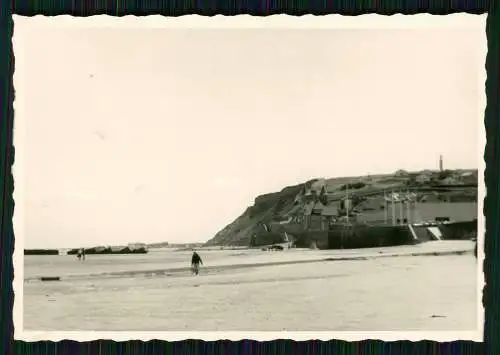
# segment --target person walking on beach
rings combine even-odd
[[[200,264],[203,265],[202,259],[196,251],[194,251],[192,257],[191,262],[192,272],[196,275],[200,274],[199,273],[199,270]]]
[[[77,257],[79,261],[85,261],[85,249],[83,248],[81,249],[79,249],[77,253]]]

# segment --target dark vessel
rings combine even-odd
[[[24,251],[24,255],[59,255],[59,250],[53,249],[25,249]]]
[[[105,254],[103,255],[116,254],[145,254],[149,252],[145,247],[135,248],[124,247],[124,248],[115,249],[108,247],[104,248],[85,248],[85,255],[100,255]],[[67,255],[76,255],[81,248],[76,249],[72,249],[68,251]]]
[[[463,222],[438,222],[434,221],[432,222],[396,225],[371,225],[359,223],[355,223],[348,225],[336,225],[331,227],[326,231],[305,231],[295,236],[295,247],[313,247],[321,249],[346,249],[365,248],[389,246],[408,245],[435,240],[470,240],[477,234],[477,221]]]

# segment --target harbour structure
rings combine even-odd
[[[295,208],[295,215],[284,223],[271,223],[258,235],[262,241],[277,243],[283,240],[284,233],[293,237],[295,246],[325,249],[359,248],[413,244],[431,240],[448,239],[465,239],[474,238],[477,234],[477,203],[473,201],[450,202],[429,198],[437,195],[424,189],[396,189],[381,191],[350,191],[347,187],[343,194],[329,197],[328,204],[306,195],[301,208]],[[254,245],[259,238],[253,238]]]

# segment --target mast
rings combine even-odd
[[[345,202],[346,214],[347,223],[349,223],[349,191],[349,183],[347,183],[346,186],[346,198]]]
[[[418,201],[418,196],[416,192],[415,197],[415,198],[413,202],[413,215],[414,219],[418,219],[419,214],[418,211],[417,205]],[[420,222],[419,220],[418,222]]]
[[[387,210],[388,206],[386,194],[386,192],[384,189],[384,223],[387,224],[388,222],[388,212]]]
[[[412,223],[411,212],[411,197],[409,192],[407,189],[407,222],[408,224]]]
[[[395,211],[394,196],[394,190],[392,190],[391,193],[391,199],[392,215],[392,225],[395,225],[396,219]]]
[[[400,224],[403,224],[404,217],[403,208],[403,199],[401,197],[402,193],[401,195],[401,190],[399,190],[399,197],[400,195],[399,202],[400,218]]]

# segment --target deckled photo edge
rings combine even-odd
[[[208,340],[227,339],[231,340],[248,339],[262,340],[285,339],[303,340],[312,339],[328,340],[333,339],[354,341],[366,339],[397,340],[411,340],[416,341],[424,339],[440,341],[457,340],[467,340],[482,341],[482,325],[484,321],[484,306],[478,302],[478,330],[474,332],[465,331],[441,332],[327,332],[189,332],[185,333],[169,332],[66,332],[24,331],[23,326],[23,223],[24,219],[22,202],[24,197],[21,184],[23,173],[23,135],[18,134],[24,130],[23,122],[14,119],[14,132],[15,162],[13,166],[14,186],[13,198],[16,203],[14,211],[13,223],[15,235],[15,248],[13,256],[14,272],[13,288],[15,295],[13,313],[15,332],[15,339],[27,341],[68,339],[82,341],[88,341],[97,339],[130,340],[134,339],[145,340],[155,339],[170,340],[197,339]],[[451,27],[478,26],[477,18],[482,17],[482,27],[485,28],[486,16],[463,14],[436,16],[424,14],[410,16],[398,15],[389,17],[377,15],[365,15],[354,18],[338,15],[312,16],[295,17],[286,15],[275,15],[265,18],[258,18],[246,15],[231,17],[218,16],[211,18],[195,15],[171,18],[166,22],[164,16],[151,16],[143,17],[127,16],[119,18],[103,15],[84,18],[77,18],[66,15],[53,17],[40,16],[28,17],[14,15],[14,26],[18,25],[25,26],[26,30],[39,27],[69,27],[73,28],[104,27],[169,27],[228,28],[235,27],[252,28],[256,27],[297,28],[388,28]],[[483,157],[485,142],[484,122],[480,121],[478,148],[479,163],[478,206],[479,239],[478,266],[478,296],[482,295],[484,284],[483,264],[484,258],[484,228],[483,201],[486,191],[484,183],[484,161]],[[484,70],[484,79],[480,81],[482,92],[479,109],[483,115],[486,102],[484,88],[486,73]],[[13,35],[14,55],[20,49],[16,43],[19,39],[18,32],[16,28]],[[22,103],[17,98],[14,102],[14,116],[22,109]],[[14,88],[20,86],[19,74],[14,71]]]

